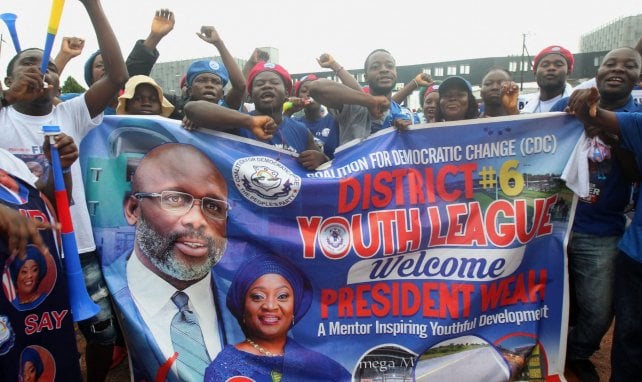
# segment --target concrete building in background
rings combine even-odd
[[[190,64],[195,61],[207,59],[213,59],[222,63],[220,56],[207,56],[177,61],[156,63],[151,71],[150,76],[156,80],[166,94],[180,94],[180,81],[183,75],[185,75]],[[277,48],[269,47],[261,47],[260,49],[269,53],[271,62],[279,63],[279,52]],[[241,69],[242,68],[248,60],[239,58],[234,58]]]
[[[619,18],[588,33],[584,34],[580,37],[580,42],[579,46],[580,52],[607,51],[620,47],[635,47],[637,43],[642,36],[642,14]]]

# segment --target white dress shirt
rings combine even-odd
[[[167,359],[174,354],[170,333],[170,324],[178,309],[170,298],[178,290],[166,281],[154,273],[140,262],[134,250],[127,263],[127,279],[132,297],[144,321],[151,331],[159,347]],[[214,359],[222,348],[219,332],[213,292],[211,286],[211,272],[206,277],[182,291],[189,296],[189,307],[197,317],[210,358]]]

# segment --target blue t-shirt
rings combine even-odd
[[[572,231],[599,236],[618,236],[623,234],[626,221],[623,211],[630,201],[632,182],[625,177],[618,159],[612,158],[598,163],[589,161],[589,175],[590,189],[588,197],[581,198],[577,206]],[[621,112],[635,112],[641,108],[633,102],[633,97],[629,97],[627,104],[614,111]],[[552,107],[550,111],[563,111],[568,104],[568,97],[560,100]],[[577,123],[581,123],[578,119]]]
[[[323,151],[331,160],[334,156],[334,152],[339,143],[339,128],[336,119],[330,114],[326,114],[325,116],[315,121],[311,121],[303,117],[294,118],[295,120],[305,125],[318,141],[319,140],[323,145]]]
[[[642,113],[639,112],[635,113],[616,113],[620,128],[623,146],[634,153],[638,167],[642,169]],[[642,262],[642,215],[641,211],[636,211],[632,222],[627,228],[618,246],[620,250],[624,252],[629,256],[639,262]],[[638,206],[642,205],[642,192],[638,196]]]
[[[303,124],[288,117],[284,116],[275,133],[274,134],[272,139],[266,142],[267,143],[293,152],[300,153],[307,149],[309,133],[308,129]],[[257,140],[259,139],[247,129],[243,128],[239,128],[237,133],[241,136]]]

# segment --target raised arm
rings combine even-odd
[[[77,37],[63,37],[61,48],[54,60],[54,62],[58,70],[59,77],[61,75],[68,62],[72,59],[80,55],[84,49],[85,41],[84,39]]]
[[[189,101],[184,108],[185,118],[182,125],[188,130],[192,130],[197,127],[213,130],[230,132],[242,128],[246,128],[261,140],[268,140],[272,138],[277,126],[273,119],[268,116],[253,116],[225,107],[206,101]]]
[[[93,118],[103,112],[126,82],[128,78],[127,69],[117,40],[106,16],[99,0],[80,0],[85,7],[89,16],[97,36],[98,44],[101,51],[104,64],[105,72],[104,76],[92,84],[85,94],[85,101],[89,110],[90,116]]]
[[[340,64],[335,60],[333,56],[327,53],[323,53],[317,60],[318,64],[323,68],[332,69],[344,85],[356,90],[361,91],[361,86],[351,74]]]
[[[413,91],[418,90],[421,86],[428,87],[434,84],[432,77],[428,74],[422,72],[417,75],[413,80],[408,83],[400,90],[391,96],[392,100],[399,104],[403,102]]]
[[[242,72],[245,79],[248,75],[251,70],[258,62],[262,61],[269,62],[270,58],[269,53],[265,51],[260,50],[259,48],[255,48],[251,55],[246,62],[243,68]]]
[[[389,99],[383,96],[372,96],[362,91],[353,89],[339,83],[325,79],[320,79],[311,81],[309,91],[312,98],[319,103],[331,108],[337,109],[341,109],[343,105],[347,104],[356,105],[360,105],[368,108],[372,116],[378,119],[382,117],[386,110],[390,107],[390,103]]]
[[[168,9],[160,9],[156,11],[152,21],[150,33],[145,40],[138,40],[127,58],[126,64],[128,72],[130,76],[139,75],[149,75],[159,56],[157,46],[164,37],[172,31],[175,25],[175,20],[174,13]]]
[[[212,44],[216,47],[221,57],[223,63],[228,72],[231,85],[232,86],[230,90],[225,96],[225,103],[231,108],[237,110],[241,107],[246,87],[246,80],[240,68],[233,57],[228,50],[220,36],[213,26],[202,26],[200,32],[197,34],[202,40]]]

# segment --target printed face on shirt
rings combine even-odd
[[[469,104],[469,98],[467,89],[462,86],[464,85],[454,84],[443,91],[439,101],[441,113],[446,121],[456,121],[465,119]]]
[[[501,106],[501,88],[504,83],[511,81],[510,75],[502,70],[492,70],[483,78],[480,91],[481,98],[486,105],[492,105]]]
[[[286,96],[286,89],[282,78],[275,72],[267,70],[266,71],[260,72],[254,79],[251,85],[251,96],[257,110],[263,114],[270,115],[276,110],[281,110]]]
[[[27,303],[33,301],[37,296],[36,292],[39,284],[39,279],[40,267],[36,261],[30,259],[25,261],[25,262],[19,270],[17,278],[17,283],[16,287],[19,300],[20,303]]]
[[[202,210],[202,201],[194,200],[190,209],[186,213],[176,214],[163,208],[159,197],[136,199],[132,196],[127,201],[125,207],[128,222],[136,225],[136,241],[140,254],[149,260],[155,272],[160,275],[183,281],[201,280],[220,259],[226,248],[226,219],[214,219],[205,215]],[[196,200],[205,197],[227,201],[227,186],[223,177],[211,161],[193,146],[177,144],[167,144],[153,150],[154,155],[149,154],[141,162],[134,176],[134,192],[160,193],[164,191],[176,191],[192,195]]]
[[[640,71],[640,55],[635,51],[628,48],[620,48],[611,51],[606,55],[597,71],[596,78],[597,87],[602,98],[610,100],[615,100],[628,98],[633,88],[637,83]]]
[[[22,381],[27,382],[36,382],[38,377],[37,376],[37,370],[32,361],[26,361],[23,366],[22,377]]]
[[[244,312],[245,316],[245,332],[253,339],[257,339],[266,340],[284,338],[292,324],[294,316],[294,296],[292,288],[289,282],[283,276],[276,274],[266,274],[257,279],[250,287],[246,295]]]
[[[370,55],[367,61],[366,68],[366,79],[369,85],[371,94],[376,95],[386,95],[392,91],[396,84],[397,76],[396,67],[396,63],[393,57],[388,53],[380,51]]]
[[[540,60],[536,70],[536,79],[539,87],[551,91],[558,91],[562,94],[566,83],[568,72],[568,66],[566,60],[561,55],[553,53],[545,56]]]
[[[222,99],[224,94],[223,87],[223,83],[220,77],[212,73],[206,72],[198,75],[192,80],[192,84],[188,87],[187,92],[190,100],[202,100],[214,103],[218,103]]]
[[[150,84],[141,84],[136,87],[133,97],[127,101],[126,108],[128,114],[137,115],[160,115],[162,111],[160,98],[158,92],[155,87]]]

